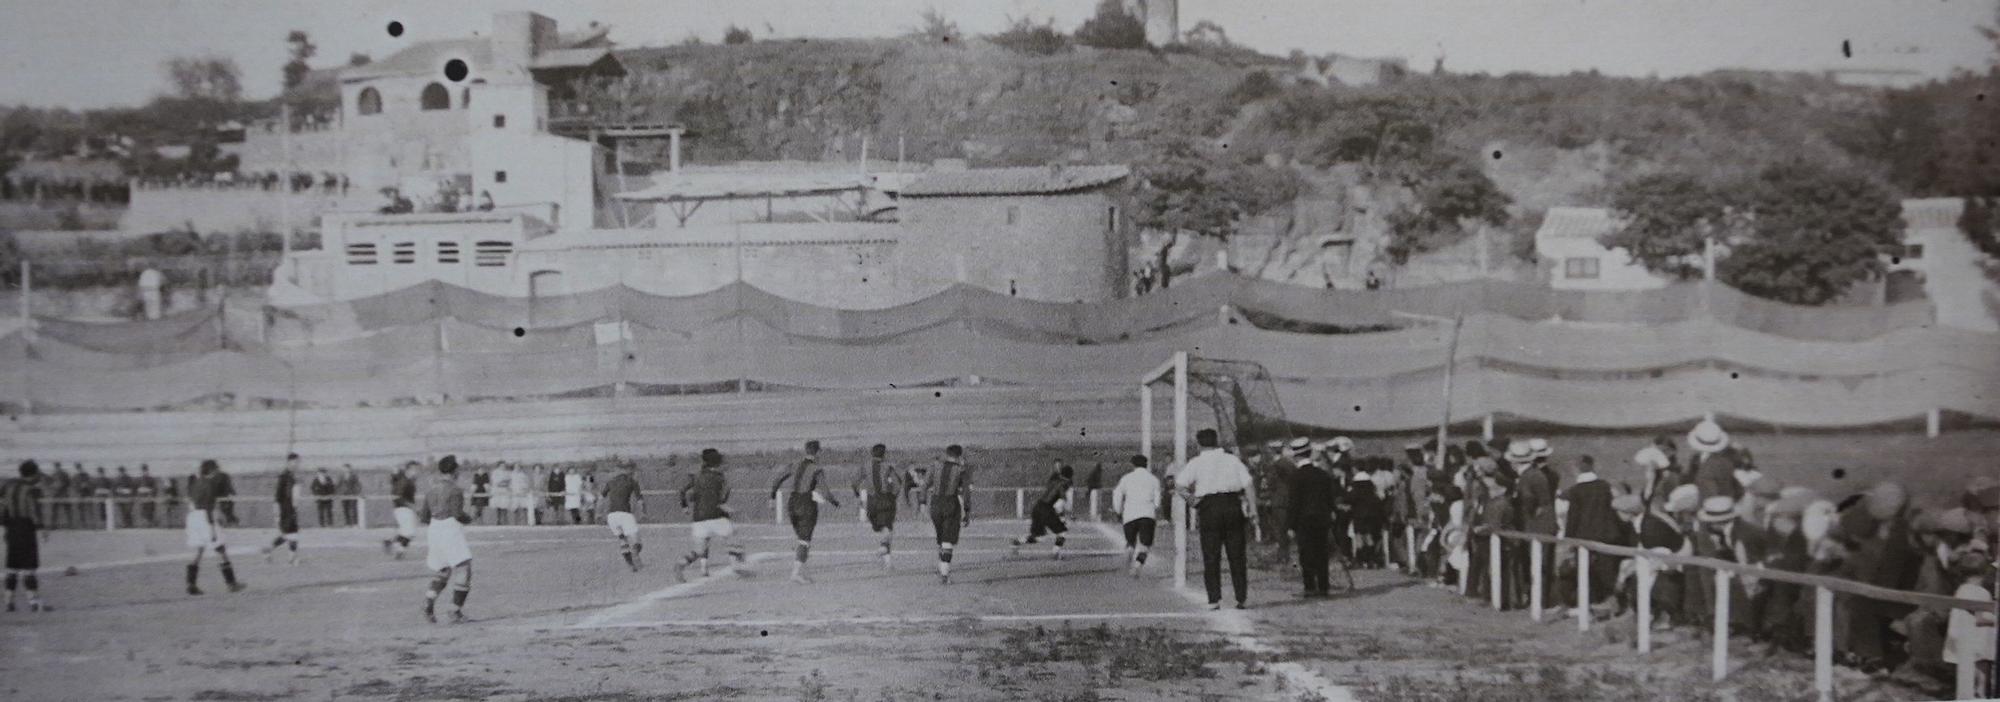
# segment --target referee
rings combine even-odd
[[[1226,548],[1237,609],[1245,609],[1247,597],[1246,527],[1255,517],[1255,487],[1247,466],[1236,457],[1221,449],[1216,430],[1203,428],[1196,435],[1201,454],[1187,463],[1177,481],[1196,503],[1205,586],[1210,610],[1218,610],[1221,606],[1220,560]]]

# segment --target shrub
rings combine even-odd
[[[1009,28],[987,38],[994,44],[1018,53],[1034,55],[1052,55],[1070,49],[1069,38],[1056,29],[1052,18],[1038,24],[1025,17],[1011,20]]]
[[[724,44],[731,45],[747,44],[753,42],[753,36],[749,30],[732,24],[726,30],[724,36]]]
[[[933,7],[925,10],[920,17],[922,24],[909,34],[913,37],[919,39],[928,44],[951,47],[962,45],[963,32],[957,24]]]
[[[1111,49],[1139,49],[1147,46],[1144,26],[1139,19],[1126,12],[1117,0],[1100,0],[1094,16],[1083,23],[1075,32],[1075,38],[1078,43],[1098,48]]]
[[[1230,91],[1227,98],[1232,104],[1243,105],[1280,94],[1283,89],[1279,81],[1266,71],[1256,70],[1248,73]]]

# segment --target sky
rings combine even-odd
[[[570,29],[594,20],[612,25],[612,40],[626,47],[676,43],[692,35],[714,43],[731,24],[746,26],[759,38],[891,36],[915,27],[923,10],[934,7],[972,34],[991,33],[1015,17],[1053,18],[1058,26],[1070,30],[1091,13],[1096,0],[252,0],[0,0],[0,103],[85,108],[140,104],[164,89],[163,61],[173,56],[209,54],[232,57],[243,70],[246,96],[264,98],[278,91],[288,30],[305,29],[320,48],[314,66],[338,65],[354,51],[384,57],[412,41],[485,34],[495,10],[534,9]],[[1913,69],[1932,76],[1982,69],[1994,61],[1994,47],[1974,29],[1995,24],[1997,0],[1180,0],[1182,30],[1208,19],[1224,27],[1233,41],[1279,55],[1292,51],[1406,58],[1415,69],[1428,70],[1441,55],[1448,71],[1562,73],[1594,69],[1610,75],[1671,77],[1725,68],[1820,70],[1839,67]],[[407,29],[399,39],[389,36],[385,27],[394,19]]]

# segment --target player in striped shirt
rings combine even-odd
[[[297,490],[296,473],[300,460],[299,454],[289,452],[278,478],[273,498],[279,513],[278,521],[280,533],[263,552],[267,563],[279,547],[289,546],[289,565],[299,565],[298,544],[299,521],[296,504]]]
[[[1040,537],[1046,534],[1053,534],[1054,558],[1060,561],[1066,540],[1067,526],[1062,517],[1066,511],[1068,493],[1073,483],[1073,469],[1058,459],[1056,469],[1046,481],[1044,489],[1035,500],[1030,515],[1030,532],[1025,540],[1017,538],[1012,541],[1010,555],[1017,556],[1024,545],[1039,542]]]
[[[16,611],[16,589],[25,586],[30,611],[41,613],[45,608],[39,596],[39,585],[36,572],[39,567],[39,543],[36,534],[40,525],[36,514],[42,490],[39,466],[31,460],[19,464],[19,477],[0,485],[0,526],[4,526],[4,539],[6,548],[4,601],[7,613]]]
[[[185,521],[186,544],[194,550],[194,558],[185,568],[187,590],[190,595],[202,595],[196,584],[201,560],[206,550],[213,549],[219,560],[219,569],[229,590],[235,593],[245,588],[237,579],[227,553],[222,531],[218,503],[230,490],[217,461],[208,458],[200,464],[197,475],[190,480],[188,495],[190,510]]]
[[[436,573],[427,589],[423,611],[428,622],[437,623],[434,612],[435,602],[449,583],[453,588],[451,622],[455,624],[466,621],[463,609],[469,594],[473,559],[462,527],[472,520],[465,512],[466,498],[454,475],[459,466],[454,455],[446,455],[437,462],[437,474],[430,479],[416,505],[416,511],[428,525],[426,566]]]
[[[634,464],[628,461],[619,463],[618,471],[606,484],[603,490],[604,500],[608,510],[607,524],[619,541],[621,556],[634,573],[641,568],[641,553],[643,545],[640,540],[638,522],[632,509],[633,502],[637,502],[642,512],[645,506],[643,494],[634,474]]]
[[[391,476],[391,489],[393,501],[393,515],[397,525],[394,537],[383,542],[384,551],[393,555],[396,560],[402,560],[415,534],[419,519],[415,509],[417,497],[417,480],[416,473],[421,467],[421,462],[409,461]]]
[[[903,490],[902,475],[895,466],[886,461],[886,445],[877,444],[871,447],[869,463],[856,477],[853,487],[855,495],[861,500],[871,530],[880,535],[879,554],[885,570],[890,569],[894,525],[897,515],[897,501]]]
[[[804,446],[805,456],[774,480],[771,489],[771,499],[775,500],[783,487],[789,482],[791,489],[786,506],[788,519],[798,540],[795,552],[796,557],[790,580],[795,583],[805,584],[813,581],[805,572],[811,544],[817,523],[819,502],[828,502],[838,509],[839,503],[820,489],[825,473],[817,464],[820,443],[816,440],[808,440]]]
[[[963,464],[963,448],[956,444],[946,447],[946,456],[931,476],[925,500],[928,505],[938,545],[938,568],[941,584],[949,584],[953,551],[959,539],[961,528],[968,525],[970,520],[969,501],[969,468]]]
[[[686,583],[685,569],[699,562],[701,574],[705,577],[709,574],[708,561],[712,539],[733,537],[733,527],[727,502],[731,493],[723,473],[724,456],[715,448],[705,448],[701,454],[701,468],[688,481],[679,494],[682,507],[689,510],[692,521],[691,532],[694,547],[675,569],[676,579]],[[741,545],[731,544],[728,553],[739,567],[746,561]]]

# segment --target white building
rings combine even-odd
[[[1599,243],[1600,238],[1619,229],[1621,223],[1610,210],[1601,208],[1555,207],[1549,209],[1535,236],[1535,247],[1538,258],[1551,266],[1549,281],[1551,288],[1567,290],[1640,290],[1664,287],[1669,281],[1648,271],[1622,248],[1608,248]]]
[[[1928,198],[1903,201],[1903,217],[1907,225],[1904,250],[1890,259],[1891,270],[1915,271],[1923,276],[1925,293],[1936,307],[1938,323],[1944,326],[1987,332],[2000,332],[2000,284],[1986,274],[1986,269],[1994,264],[1993,260],[1977,249],[1957,226],[1965,204],[1961,198]]]

